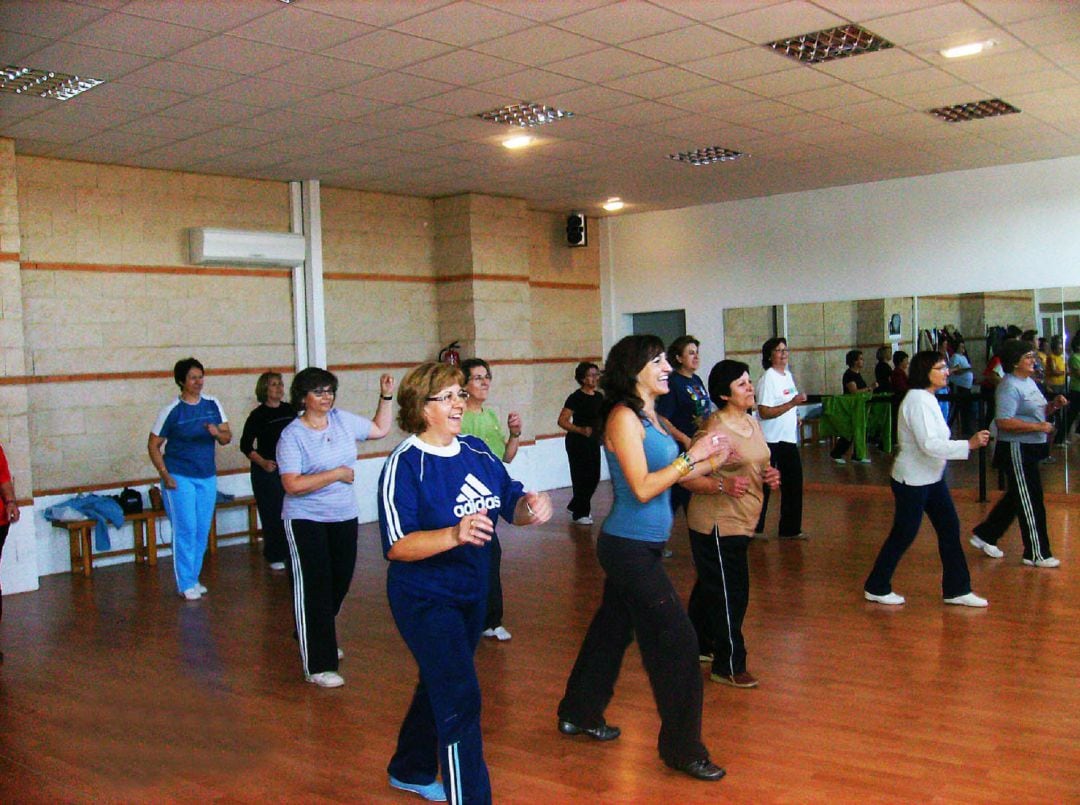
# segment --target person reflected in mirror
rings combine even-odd
[[[892,353],[891,346],[885,345],[878,348],[876,352],[876,361],[874,371],[877,387],[876,391],[879,393],[889,393],[892,391],[891,382],[891,376],[893,368],[889,361]]]
[[[910,361],[910,387],[900,406],[898,422],[898,453],[891,472],[891,488],[895,503],[893,525],[864,584],[865,600],[888,605],[902,605],[906,599],[892,590],[892,577],[899,562],[918,534],[924,513],[928,516],[938,538],[938,549],[942,565],[942,595],[946,604],[974,607],[987,607],[987,600],[972,592],[970,576],[960,539],[960,523],[944,475],[947,460],[966,460],[971,451],[984,447],[989,441],[989,431],[979,431],[966,440],[953,440],[936,397],[937,392],[947,387],[950,374],[946,358],[936,351],[921,351]]]
[[[1064,354],[1064,343],[1061,335],[1053,335],[1049,341],[1049,345],[1045,360],[1045,384],[1047,395],[1051,397],[1067,394],[1066,382],[1067,374],[1066,360]],[[1068,430],[1065,409],[1058,409],[1053,418],[1053,423],[1055,427],[1055,434],[1054,445],[1063,447],[1067,445]]]
[[[958,422],[961,435],[968,439],[975,431],[977,418],[977,406],[973,397],[974,371],[967,354],[966,344],[962,339],[956,342],[953,354],[949,361],[949,389],[955,398],[949,422],[950,426]]]
[[[600,370],[594,362],[580,362],[575,369],[575,379],[580,386],[566,400],[558,418],[558,426],[566,432],[565,447],[569,464],[573,494],[567,507],[575,524],[588,527],[594,523],[591,514],[591,499],[600,481],[601,469],[600,414],[603,396],[598,389]]]
[[[767,340],[762,347],[762,364],[764,371],[755,388],[758,418],[770,452],[770,464],[779,470],[781,502],[778,535],[781,539],[807,539],[802,529],[803,493],[803,471],[799,448],[799,423],[797,407],[806,402],[806,396],[798,390],[789,366],[790,354],[786,339],[778,337]],[[763,534],[770,495],[770,487],[766,484],[763,488],[760,515],[754,533]]]
[[[866,383],[861,373],[864,366],[863,351],[854,348],[846,353],[845,360],[847,367],[842,379],[842,394],[860,394],[872,395],[877,386],[877,381],[870,385]],[[852,446],[852,442],[846,438],[838,436],[830,455],[836,464],[846,464],[845,456]],[[871,463],[869,458],[860,459],[860,463]]]
[[[522,429],[522,419],[519,413],[512,411],[508,414],[504,431],[497,413],[491,407],[486,407],[492,381],[492,372],[489,364],[483,359],[473,357],[462,362],[461,367],[466,379],[464,389],[468,393],[461,425],[462,434],[477,436],[484,441],[493,454],[506,464],[511,464],[518,451]],[[486,620],[483,636],[503,642],[510,640],[512,635],[503,625],[504,603],[501,575],[502,548],[497,535],[491,541],[491,557]]]
[[[1037,355],[1032,344],[1023,340],[1004,342],[1001,358],[1006,375],[995,392],[997,440],[993,461],[994,467],[1005,472],[1007,489],[984,520],[972,530],[971,545],[993,559],[1001,558],[1005,553],[996,545],[1014,519],[1018,519],[1023,547],[1022,564],[1038,568],[1057,568],[1061,561],[1051,553],[1039,464],[1048,455],[1048,438],[1054,429],[1048,419],[1068,402],[1061,394],[1048,401],[1036,385],[1034,377]]]
[[[174,366],[174,380],[180,389],[180,395],[161,409],[149,435],[147,446],[149,457],[161,479],[161,489],[165,508],[173,533],[173,565],[178,594],[186,600],[196,601],[208,592],[199,580],[215,510],[217,494],[215,446],[228,444],[233,437],[224,411],[217,398],[202,394],[205,374],[203,365],[193,357],[178,361]]]

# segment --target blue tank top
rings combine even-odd
[[[640,502],[631,491],[614,452],[605,448],[614,497],[612,508],[602,526],[602,531],[617,537],[653,542],[665,542],[669,537],[673,516],[670,503],[670,488],[644,503]],[[645,433],[643,444],[648,472],[654,472],[671,463],[679,453],[677,443],[670,435],[654,427],[648,419],[642,418]]]

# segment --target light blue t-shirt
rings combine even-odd
[[[285,428],[278,442],[276,458],[280,474],[295,473],[307,475],[352,465],[357,461],[356,442],[367,440],[372,424],[371,420],[333,407],[328,414],[328,427],[324,430],[315,430],[306,426],[299,417]],[[359,516],[359,509],[353,484],[337,481],[305,495],[285,495],[282,515],[284,519],[301,519],[319,522],[342,522]]]
[[[653,542],[665,542],[669,536],[673,518],[670,502],[670,488],[644,503],[640,502],[630,489],[615,453],[605,448],[613,491],[614,500],[611,511],[603,523],[601,531],[622,538]],[[671,463],[679,453],[679,448],[673,437],[655,428],[649,420],[642,418],[645,434],[643,442],[648,472],[654,472]]]
[[[995,419],[1015,418],[1027,422],[1041,423],[1046,421],[1046,399],[1032,378],[1020,378],[1010,373],[1005,376],[998,386],[995,393]],[[1008,432],[999,430],[997,438],[1002,442],[1013,442],[1031,444],[1044,444],[1047,440],[1047,434],[1043,432]]]

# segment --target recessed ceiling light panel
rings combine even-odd
[[[610,198],[602,205],[603,209],[609,212],[615,212],[621,210],[625,207],[625,203],[618,196]]]
[[[688,163],[697,166],[730,161],[749,156],[745,153],[717,146],[712,146],[668,155],[669,159]]]
[[[572,117],[574,113],[530,102],[523,102],[519,104],[510,105],[477,114],[476,117],[490,122],[527,128],[541,125]]]
[[[73,75],[10,65],[6,65],[0,72],[0,91],[24,95],[31,95],[65,101],[102,83],[101,80]]]
[[[985,100],[929,109],[928,113],[950,123],[975,120],[1020,112],[1018,108],[1000,99],[990,99]]]
[[[986,40],[956,46],[940,50],[939,52],[942,57],[949,59],[961,58],[976,55],[996,45],[996,40]]]
[[[850,24],[768,43],[765,45],[780,53],[801,62],[808,64],[815,64],[890,48],[895,45],[882,37],[856,25]]]

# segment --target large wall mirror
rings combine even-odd
[[[726,356],[750,363],[755,379],[760,373],[760,348],[764,340],[774,335],[786,336],[792,353],[790,365],[800,389],[808,394],[839,395],[847,350],[860,349],[864,351],[864,377],[872,382],[876,350],[884,345],[911,353],[934,346],[937,335],[945,329],[962,334],[977,377],[988,360],[988,336],[994,329],[1012,324],[1046,337],[1063,336],[1066,363],[1080,327],[1080,286],[998,291],[731,308],[724,310],[724,343]],[[825,444],[807,443],[803,459],[822,481],[888,485],[890,458],[878,451],[870,465],[836,466],[829,461]],[[1070,446],[1054,449],[1043,473],[1047,491],[1066,492],[1080,490],[1080,438],[1074,438]],[[976,462],[950,464],[950,482],[957,486],[974,486],[977,482]]]

